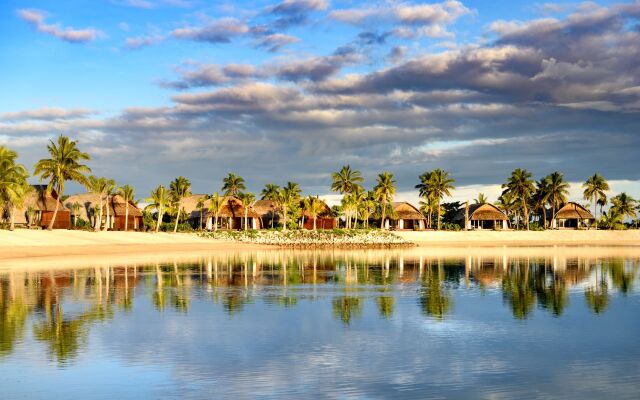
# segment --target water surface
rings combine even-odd
[[[245,398],[514,398],[637,399],[640,392],[640,297],[638,293],[640,256],[633,251],[610,249],[593,253],[582,249],[542,248],[522,252],[512,249],[458,249],[444,254],[425,249],[385,251],[319,252],[290,251],[244,252],[197,256],[189,260],[162,260],[147,265],[115,264],[103,260],[81,268],[30,268],[0,272],[0,386],[3,399],[38,399]]]

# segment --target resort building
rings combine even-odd
[[[316,229],[334,229],[336,226],[336,219],[332,216],[330,207],[323,201],[322,203],[323,210],[317,215],[315,223]],[[303,210],[303,229],[313,230],[314,226],[314,220],[308,212]],[[301,202],[301,207],[303,207],[303,199]]]
[[[69,229],[71,225],[70,214],[70,210],[63,205],[58,199],[58,194],[53,188],[49,194],[47,191],[47,185],[32,185],[34,190],[27,198],[22,209],[18,210],[15,219],[15,224],[36,227],[47,228],[52,219],[57,204],[58,210],[53,227],[55,229]]]
[[[458,212],[455,217],[453,222],[457,224],[464,229],[465,227],[465,220],[466,222],[466,230],[505,230],[509,228],[508,221],[508,217],[502,211],[492,204],[488,203],[482,204],[470,204],[467,211],[463,206]]]
[[[283,220],[282,213],[280,209],[277,205],[275,201],[271,200],[259,200],[254,203],[252,207],[254,211],[258,214],[261,220],[261,226],[264,228],[273,228],[277,227],[279,223]]]
[[[64,202],[66,208],[70,210],[73,217],[73,224],[76,225],[78,220],[84,220],[89,222],[91,226],[95,226],[97,220],[100,216],[100,195],[92,193],[86,193],[69,196]],[[125,227],[125,223],[127,210],[127,206],[121,195],[113,195],[107,200],[106,198],[102,200],[102,217],[100,223],[101,226],[106,224],[109,230],[123,231]],[[128,208],[128,230],[140,230],[144,228],[142,212],[135,203],[129,201]],[[76,210],[75,204],[79,204],[79,208]]]
[[[209,203],[208,196],[203,194],[196,194],[183,199],[181,204],[182,208],[188,217],[191,224],[197,228],[200,228],[200,221],[202,221],[202,228],[209,230],[214,230],[215,214],[209,210]],[[245,209],[240,200],[234,197],[225,197],[223,200],[223,206],[218,215],[218,229],[235,229],[239,230],[244,229]],[[248,229],[261,229],[260,215],[253,210],[252,206],[247,209]]]
[[[422,213],[414,206],[407,202],[393,202],[392,205],[393,212],[389,216],[385,218],[384,226],[386,229],[397,230],[424,230],[426,227],[426,219]]]
[[[595,221],[594,217],[587,209],[575,202],[568,202],[559,209],[557,211],[551,222],[551,228],[556,229],[580,229],[582,228],[589,229]]]

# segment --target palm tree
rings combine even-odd
[[[159,185],[152,191],[150,197],[146,201],[150,203],[145,209],[155,208],[157,212],[157,222],[155,231],[156,233],[159,231],[162,220],[163,215],[167,206],[171,200],[169,193],[163,185]]]
[[[555,220],[555,213],[556,207],[558,207],[565,203],[569,194],[569,184],[565,181],[562,173],[556,171],[545,177],[547,193],[547,197],[552,207],[552,227]]]
[[[387,204],[391,203],[396,192],[395,180],[392,173],[385,171],[377,176],[376,180],[376,184],[374,187],[374,196],[375,200],[381,204],[382,208],[381,221],[379,228],[383,230],[386,216],[386,208]]]
[[[78,215],[81,208],[81,204],[77,202],[74,202],[71,206],[74,218],[74,227],[78,226],[77,225]]]
[[[584,190],[583,194],[585,199],[591,201],[594,206],[594,213],[596,221],[595,227],[597,231],[598,224],[597,211],[597,206],[600,200],[602,200],[604,206],[607,200],[606,191],[610,190],[609,186],[605,179],[596,172],[593,176],[589,177],[583,185]]]
[[[102,177],[99,178],[93,175],[92,175],[87,178],[87,182],[86,186],[89,191],[94,194],[98,195],[99,200],[99,204],[98,213],[94,212],[94,231],[99,231],[102,223],[103,203],[105,197],[108,189],[109,183],[106,178]],[[108,204],[107,207],[108,210]]]
[[[324,205],[322,201],[316,196],[308,196],[304,201],[304,209],[309,215],[313,220],[313,230],[316,231],[316,221],[318,216],[324,209]]]
[[[51,140],[47,147],[49,153],[51,158],[47,159],[42,159],[35,164],[34,169],[34,175],[40,175],[40,181],[49,180],[47,191],[50,193],[52,189],[56,190],[59,199],[63,197],[66,181],[74,181],[86,186],[87,180],[85,174],[91,172],[90,168],[80,162],[86,160],[90,160],[90,156],[86,153],[80,151],[77,146],[77,142],[71,140],[67,137],[63,136],[59,136],[57,140],[57,144]],[[52,230],[57,216],[59,205],[57,201],[52,218],[47,228],[48,230]]]
[[[549,201],[550,192],[549,190],[548,179],[544,178],[536,182],[536,190],[533,196],[533,204],[535,208],[540,210],[543,220],[543,228],[546,229],[547,228],[546,217],[546,206]]]
[[[349,165],[345,165],[339,172],[332,173],[332,181],[331,190],[340,193],[340,194],[351,193],[354,191],[355,187],[364,181],[361,172],[356,170],[352,170]]]
[[[125,203],[125,231],[129,230],[128,229],[129,205],[129,203],[134,201],[135,196],[135,192],[133,187],[127,184],[126,184],[118,189],[118,193],[123,199]]]
[[[214,215],[214,231],[217,231],[219,213],[221,212],[224,205],[224,198],[220,196],[218,192],[215,192],[210,198],[210,210]]]
[[[631,197],[624,192],[612,198],[611,201],[612,205],[611,209],[618,213],[622,215],[622,218],[627,217],[634,219],[636,215],[636,200]]]
[[[416,187],[419,191],[421,197],[433,199],[435,202],[435,206],[437,209],[438,218],[437,223],[437,229],[441,230],[441,219],[442,209],[440,206],[441,200],[446,196],[451,196],[451,191],[455,188],[453,184],[455,180],[449,176],[449,173],[441,169],[436,169],[430,172],[426,172],[419,176],[420,182]]]
[[[12,190],[12,195],[9,199],[9,203],[11,211],[10,229],[12,232],[15,228],[15,216],[18,209],[22,209],[27,198],[32,193],[34,189],[27,181],[27,174],[24,174],[19,184],[15,186],[15,190]]]
[[[209,200],[209,196],[208,195],[204,195],[199,198],[196,204],[196,208],[199,209],[199,230],[202,231],[203,229],[203,216],[206,210],[205,203]]]
[[[222,190],[225,196],[232,196],[237,197],[242,191],[246,190],[245,180],[241,177],[232,173],[228,173],[227,177],[223,178],[223,183]]]
[[[112,201],[110,201],[110,197],[112,197],[113,192],[117,186],[116,182],[112,179],[105,179],[105,185],[106,207],[106,222],[103,227],[103,231],[108,231],[111,226],[110,205],[112,205]]]
[[[248,192],[246,193],[241,193],[237,196],[240,201],[244,210],[244,231],[248,230],[248,213],[249,209],[254,202],[255,202],[256,198],[255,194]]]
[[[484,194],[485,193],[479,193],[477,198],[474,201],[475,204],[485,204],[489,202]]]
[[[503,194],[507,193],[511,193],[514,198],[519,202],[524,212],[525,224],[528,231],[529,229],[529,218],[528,207],[527,205],[531,199],[533,194],[535,191],[533,180],[531,179],[532,175],[529,171],[518,168],[512,172],[511,176],[507,179],[506,183],[502,185],[503,190]]]
[[[277,198],[280,187],[275,184],[269,183],[267,184],[266,184],[261,193],[261,199],[264,200],[274,200]]]
[[[176,233],[178,227],[180,216],[182,209],[182,200],[187,197],[191,195],[191,184],[189,180],[183,176],[179,176],[170,183],[170,193],[173,201],[177,206],[178,209],[174,229],[174,233]]]
[[[286,186],[280,190],[278,198],[278,202],[282,208],[283,218],[283,230],[286,231],[287,229],[287,211],[288,207],[298,201],[300,197],[300,189],[297,184],[292,182],[288,182]]]
[[[377,208],[377,202],[375,199],[375,195],[373,191],[369,191],[364,201],[361,202],[360,213],[367,229],[369,228],[369,219],[372,214],[374,214]]]
[[[27,182],[28,173],[25,167],[21,164],[16,164],[17,153],[3,146],[0,146],[0,212],[5,204],[11,215],[11,225],[10,229],[13,230],[15,214],[17,208],[22,208],[23,204],[31,189]]]

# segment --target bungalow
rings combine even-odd
[[[215,214],[209,210],[209,201],[206,194],[196,194],[183,199],[182,203],[182,207],[193,226],[199,227],[202,219],[203,228],[209,230],[213,230]],[[218,215],[218,229],[235,229],[240,230],[244,228],[245,209],[240,200],[234,197],[225,197],[223,200],[223,206]],[[251,206],[247,209],[248,229],[261,229],[260,217]]]
[[[555,229],[571,229],[590,228],[595,221],[594,216],[584,207],[574,202],[568,202],[561,207],[556,213],[551,223],[551,227]]]
[[[27,198],[22,209],[18,210],[15,220],[16,224],[33,226],[37,226],[43,228],[47,228],[52,219],[57,204],[58,210],[53,227],[55,229],[69,229],[71,224],[70,215],[70,210],[63,205],[58,199],[58,194],[53,188],[50,193],[47,190],[47,185],[32,185],[34,190]],[[34,211],[34,215],[27,215],[30,208]]]
[[[93,193],[86,193],[73,195],[67,198],[64,203],[66,207],[72,211],[75,226],[77,220],[82,219],[87,221],[94,227],[99,214],[98,210],[100,206],[100,195]],[[126,205],[124,199],[119,195],[114,195],[102,201],[102,217],[101,224],[107,224],[109,230],[124,230],[126,217]],[[143,222],[143,215],[140,209],[133,202],[129,202],[128,211],[129,215],[128,222],[128,230],[140,230],[144,227]],[[80,204],[80,209],[74,210],[74,204]],[[107,220],[107,210],[109,215]]]
[[[414,206],[407,202],[393,202],[392,205],[393,212],[390,217],[385,218],[384,226],[386,229],[401,230],[424,230],[426,226],[426,219],[422,213]]]
[[[277,205],[275,201],[271,200],[259,200],[254,203],[252,207],[259,216],[261,220],[261,225],[265,228],[272,228],[277,227],[280,222],[283,219],[281,209]]]
[[[488,203],[482,204],[473,204],[469,205],[467,218],[465,215],[467,212],[464,207],[460,209],[454,218],[454,222],[460,226],[464,228],[466,219],[467,224],[466,229],[471,230],[483,230],[487,229],[492,230],[504,230],[508,229],[508,218],[502,211],[492,204]]]
[[[322,200],[322,206],[323,210],[317,215],[315,223],[316,229],[334,229],[336,226],[336,219],[332,215],[330,207]],[[310,214],[306,211],[304,211],[303,202],[305,200],[301,200],[301,204],[300,204],[303,209],[303,228],[305,229],[312,230],[314,226],[314,221]]]

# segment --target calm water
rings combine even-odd
[[[188,262],[167,260],[149,265],[106,264],[70,269],[41,267],[0,273],[0,399],[33,399],[260,398],[513,398],[638,399],[640,395],[640,256],[614,249],[586,257],[581,249],[544,249],[522,252],[500,249],[461,249],[437,256],[426,250],[351,252],[286,252],[236,253],[197,257]]]

